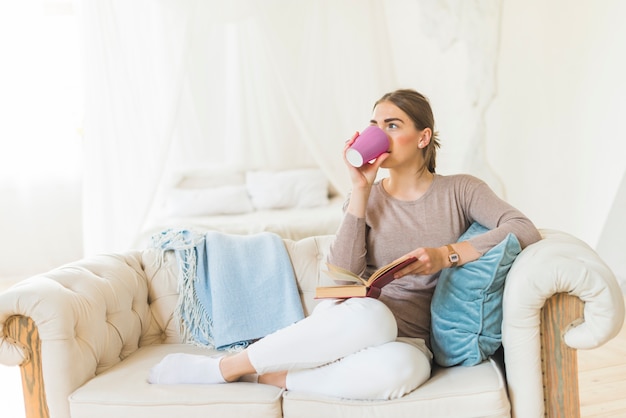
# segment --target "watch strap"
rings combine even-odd
[[[447,247],[449,252],[448,256],[449,262],[450,260],[451,266],[449,267],[456,267],[458,263],[460,260],[460,258],[458,254],[452,246],[453,245],[448,244]]]

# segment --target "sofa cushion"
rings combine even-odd
[[[431,341],[435,361],[440,365],[445,366],[461,365],[470,366],[480,363],[497,350],[501,343],[502,301],[505,278],[514,260],[521,250],[519,242],[513,234],[509,234],[504,240],[476,260],[455,268],[444,269],[441,274],[434,293],[431,308]],[[483,226],[475,222],[458,240],[464,241],[489,230]]]
[[[71,418],[134,418],[138,417],[163,418],[181,417],[190,418],[223,417],[254,417],[265,418],[282,416],[281,401],[282,389],[267,385],[240,382],[231,384],[209,385],[151,385],[146,380],[149,370],[167,354],[177,352],[214,354],[218,352],[191,345],[179,344],[160,344],[141,348],[122,362],[89,381],[69,396]]]
[[[283,412],[285,418],[311,418],[326,417],[359,418],[364,416],[371,417],[392,417],[396,418],[411,417],[424,417],[433,418],[454,417],[458,418],[483,417],[499,418],[510,417],[510,405],[502,372],[494,361],[489,360],[473,367],[458,367],[448,368],[434,367],[432,377],[425,383],[412,392],[398,399],[379,401],[363,401],[328,398],[297,392],[288,391],[284,393]]]

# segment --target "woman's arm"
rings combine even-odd
[[[371,164],[365,164],[359,168],[352,166],[347,160],[345,156],[347,150],[358,136],[358,131],[345,145],[343,151],[344,162],[349,172],[352,188],[344,208],[344,217],[331,246],[328,258],[328,262],[348,270],[358,275],[362,275],[366,269],[367,263],[366,257],[367,253],[366,234],[367,228],[365,220],[367,206],[372,186],[375,180],[379,167],[389,154],[385,153],[379,157]]]
[[[482,255],[499,243],[510,233],[515,235],[523,249],[527,246],[541,240],[541,235],[531,220],[520,211],[496,195],[487,184],[477,179],[473,179],[476,183],[472,187],[472,192],[468,194],[467,211],[471,222],[478,222],[490,230],[469,240],[473,247]]]
[[[450,243],[453,252],[457,254],[459,259],[457,265],[461,265],[476,260],[504,239],[509,233],[513,233],[518,239],[523,249],[542,238],[534,225],[525,215],[508,203],[500,198],[491,190],[487,184],[474,177],[465,175],[456,177],[454,185],[456,195],[459,196],[456,202],[460,210],[465,213],[469,223],[477,222],[489,229],[486,233],[466,241]],[[407,274],[434,274],[441,270],[452,266],[449,256],[451,251],[447,244],[437,248],[418,248],[407,254],[419,258],[416,262],[397,273],[397,279]]]

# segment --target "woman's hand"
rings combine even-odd
[[[346,152],[358,137],[360,135],[357,131],[345,144],[343,151],[343,158],[345,163],[348,168],[353,189],[357,189],[370,188],[376,179],[377,172],[380,166],[389,155],[389,153],[384,153],[375,159],[371,164],[368,161],[358,168],[351,165],[346,158]]]
[[[405,255],[401,258],[416,257],[417,260],[394,274],[394,278],[397,279],[409,274],[424,275],[431,275],[436,273],[445,268],[449,267],[450,263],[447,256],[448,252],[447,247],[441,247],[437,248],[419,248]]]
[[[365,218],[367,204],[371,188],[376,178],[377,171],[382,163],[389,155],[389,153],[385,153],[378,157],[373,163],[366,162],[363,166],[358,168],[351,165],[346,158],[346,153],[349,148],[359,136],[359,132],[356,132],[346,143],[343,150],[343,155],[344,161],[349,171],[352,187],[350,198],[346,211],[359,218]]]
[[[393,277],[397,279],[409,274],[426,275],[434,274],[445,268],[451,267],[451,263],[448,256],[450,250],[445,246],[435,248],[418,248],[402,257],[402,259],[413,256],[418,259],[411,264],[396,273]],[[469,241],[464,241],[451,244],[454,250],[459,256],[458,266],[478,259],[482,255],[473,246]]]

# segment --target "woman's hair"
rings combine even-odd
[[[429,172],[435,173],[437,149],[441,146],[438,135],[434,128],[434,118],[431,106],[427,98],[423,95],[412,89],[400,89],[383,95],[375,104],[375,108],[379,103],[387,101],[392,103],[406,113],[412,120],[417,130],[431,129],[432,135],[429,144],[422,150],[425,161],[425,165]]]

